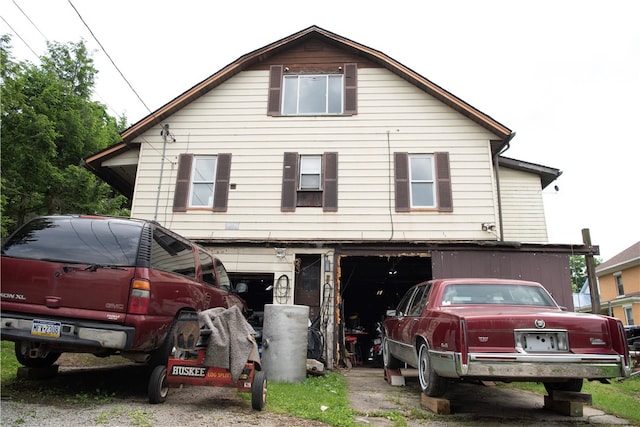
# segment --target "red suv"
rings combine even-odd
[[[153,221],[96,216],[65,216],[37,217],[14,232],[2,246],[1,263],[1,339],[15,342],[15,351],[18,361],[25,366],[40,367],[52,365],[63,352],[92,353],[98,356],[121,355],[131,359],[156,365],[165,363],[173,347],[171,330],[179,318],[208,308],[238,305],[246,312],[246,303],[237,295],[247,289],[234,290],[223,264],[204,249]]]

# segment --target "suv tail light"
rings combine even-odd
[[[132,283],[129,304],[128,313],[133,314],[147,314],[150,301],[150,284],[147,280],[139,279],[134,279]]]

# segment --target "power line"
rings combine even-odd
[[[4,18],[5,17],[0,16],[0,17],[11,30],[27,47],[33,54],[36,58],[39,58],[39,56],[31,47],[20,35]]]
[[[26,18],[33,26],[42,36],[44,39],[48,41],[48,39],[40,30],[30,18],[20,7],[16,2],[15,0],[12,0],[14,4]]]
[[[104,48],[101,43],[97,38],[82,16],[70,0],[67,0],[76,13],[82,22],[91,34],[94,39],[98,44],[107,57],[118,72],[142,104],[146,108],[149,113],[153,113],[150,109],[142,99],[115,63],[111,57]]]

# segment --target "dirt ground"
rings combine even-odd
[[[9,427],[52,426],[137,426],[150,427],[179,426],[190,427],[213,426],[306,427],[323,426],[324,424],[270,412],[266,411],[253,411],[249,401],[238,396],[234,388],[206,387],[187,387],[172,391],[164,404],[152,405],[148,403],[146,371],[134,365],[115,368],[111,366],[84,368],[63,366],[59,375],[50,381],[59,381],[74,389],[74,393],[95,396],[95,390],[115,388],[117,399],[93,400],[84,405],[60,404],[59,397],[54,405],[48,404],[42,391],[35,392],[39,399],[22,400],[3,395],[0,410],[0,425]],[[451,415],[436,415],[421,407],[421,391],[414,371],[405,371],[405,386],[392,386],[385,381],[382,368],[357,368],[341,371],[348,383],[351,406],[356,412],[355,422],[359,425],[388,427],[400,425],[415,426],[540,426],[631,425],[625,421],[585,406],[583,417],[563,416],[543,408],[543,397],[532,393],[505,387],[489,387],[477,384],[457,384],[446,397],[450,399]],[[391,413],[402,414],[399,423],[387,418]]]
[[[393,386],[387,383],[382,368],[358,368],[342,372],[349,383],[351,406],[361,414],[356,418],[363,424],[374,426],[395,426],[393,422],[382,417],[366,415],[395,410],[415,414],[405,418],[409,426],[535,426],[574,426],[597,425],[601,426],[632,425],[627,421],[604,413],[588,406],[583,406],[583,417],[565,416],[544,408],[544,397],[534,393],[511,388],[478,384],[455,384],[445,396],[450,401],[451,415],[435,415],[421,406],[421,393],[415,370],[404,371],[405,386]],[[416,413],[425,417],[416,419]]]

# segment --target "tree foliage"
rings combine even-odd
[[[569,258],[570,274],[571,278],[572,290],[575,293],[579,292],[582,287],[587,279],[586,262],[585,257],[581,255],[571,255]],[[600,264],[601,260],[597,257],[593,259],[596,266]]]
[[[29,62],[16,62],[11,55],[10,38],[6,35],[1,38],[0,52],[2,87],[0,116],[2,121],[1,134],[1,190],[2,237],[34,215],[65,213],[80,213],[128,215],[128,201],[124,196],[116,194],[108,185],[82,167],[83,158],[119,141],[118,125],[124,125],[106,113],[106,106],[91,100],[97,70],[83,42],[63,44],[48,43],[48,54],[41,57],[39,66]]]

